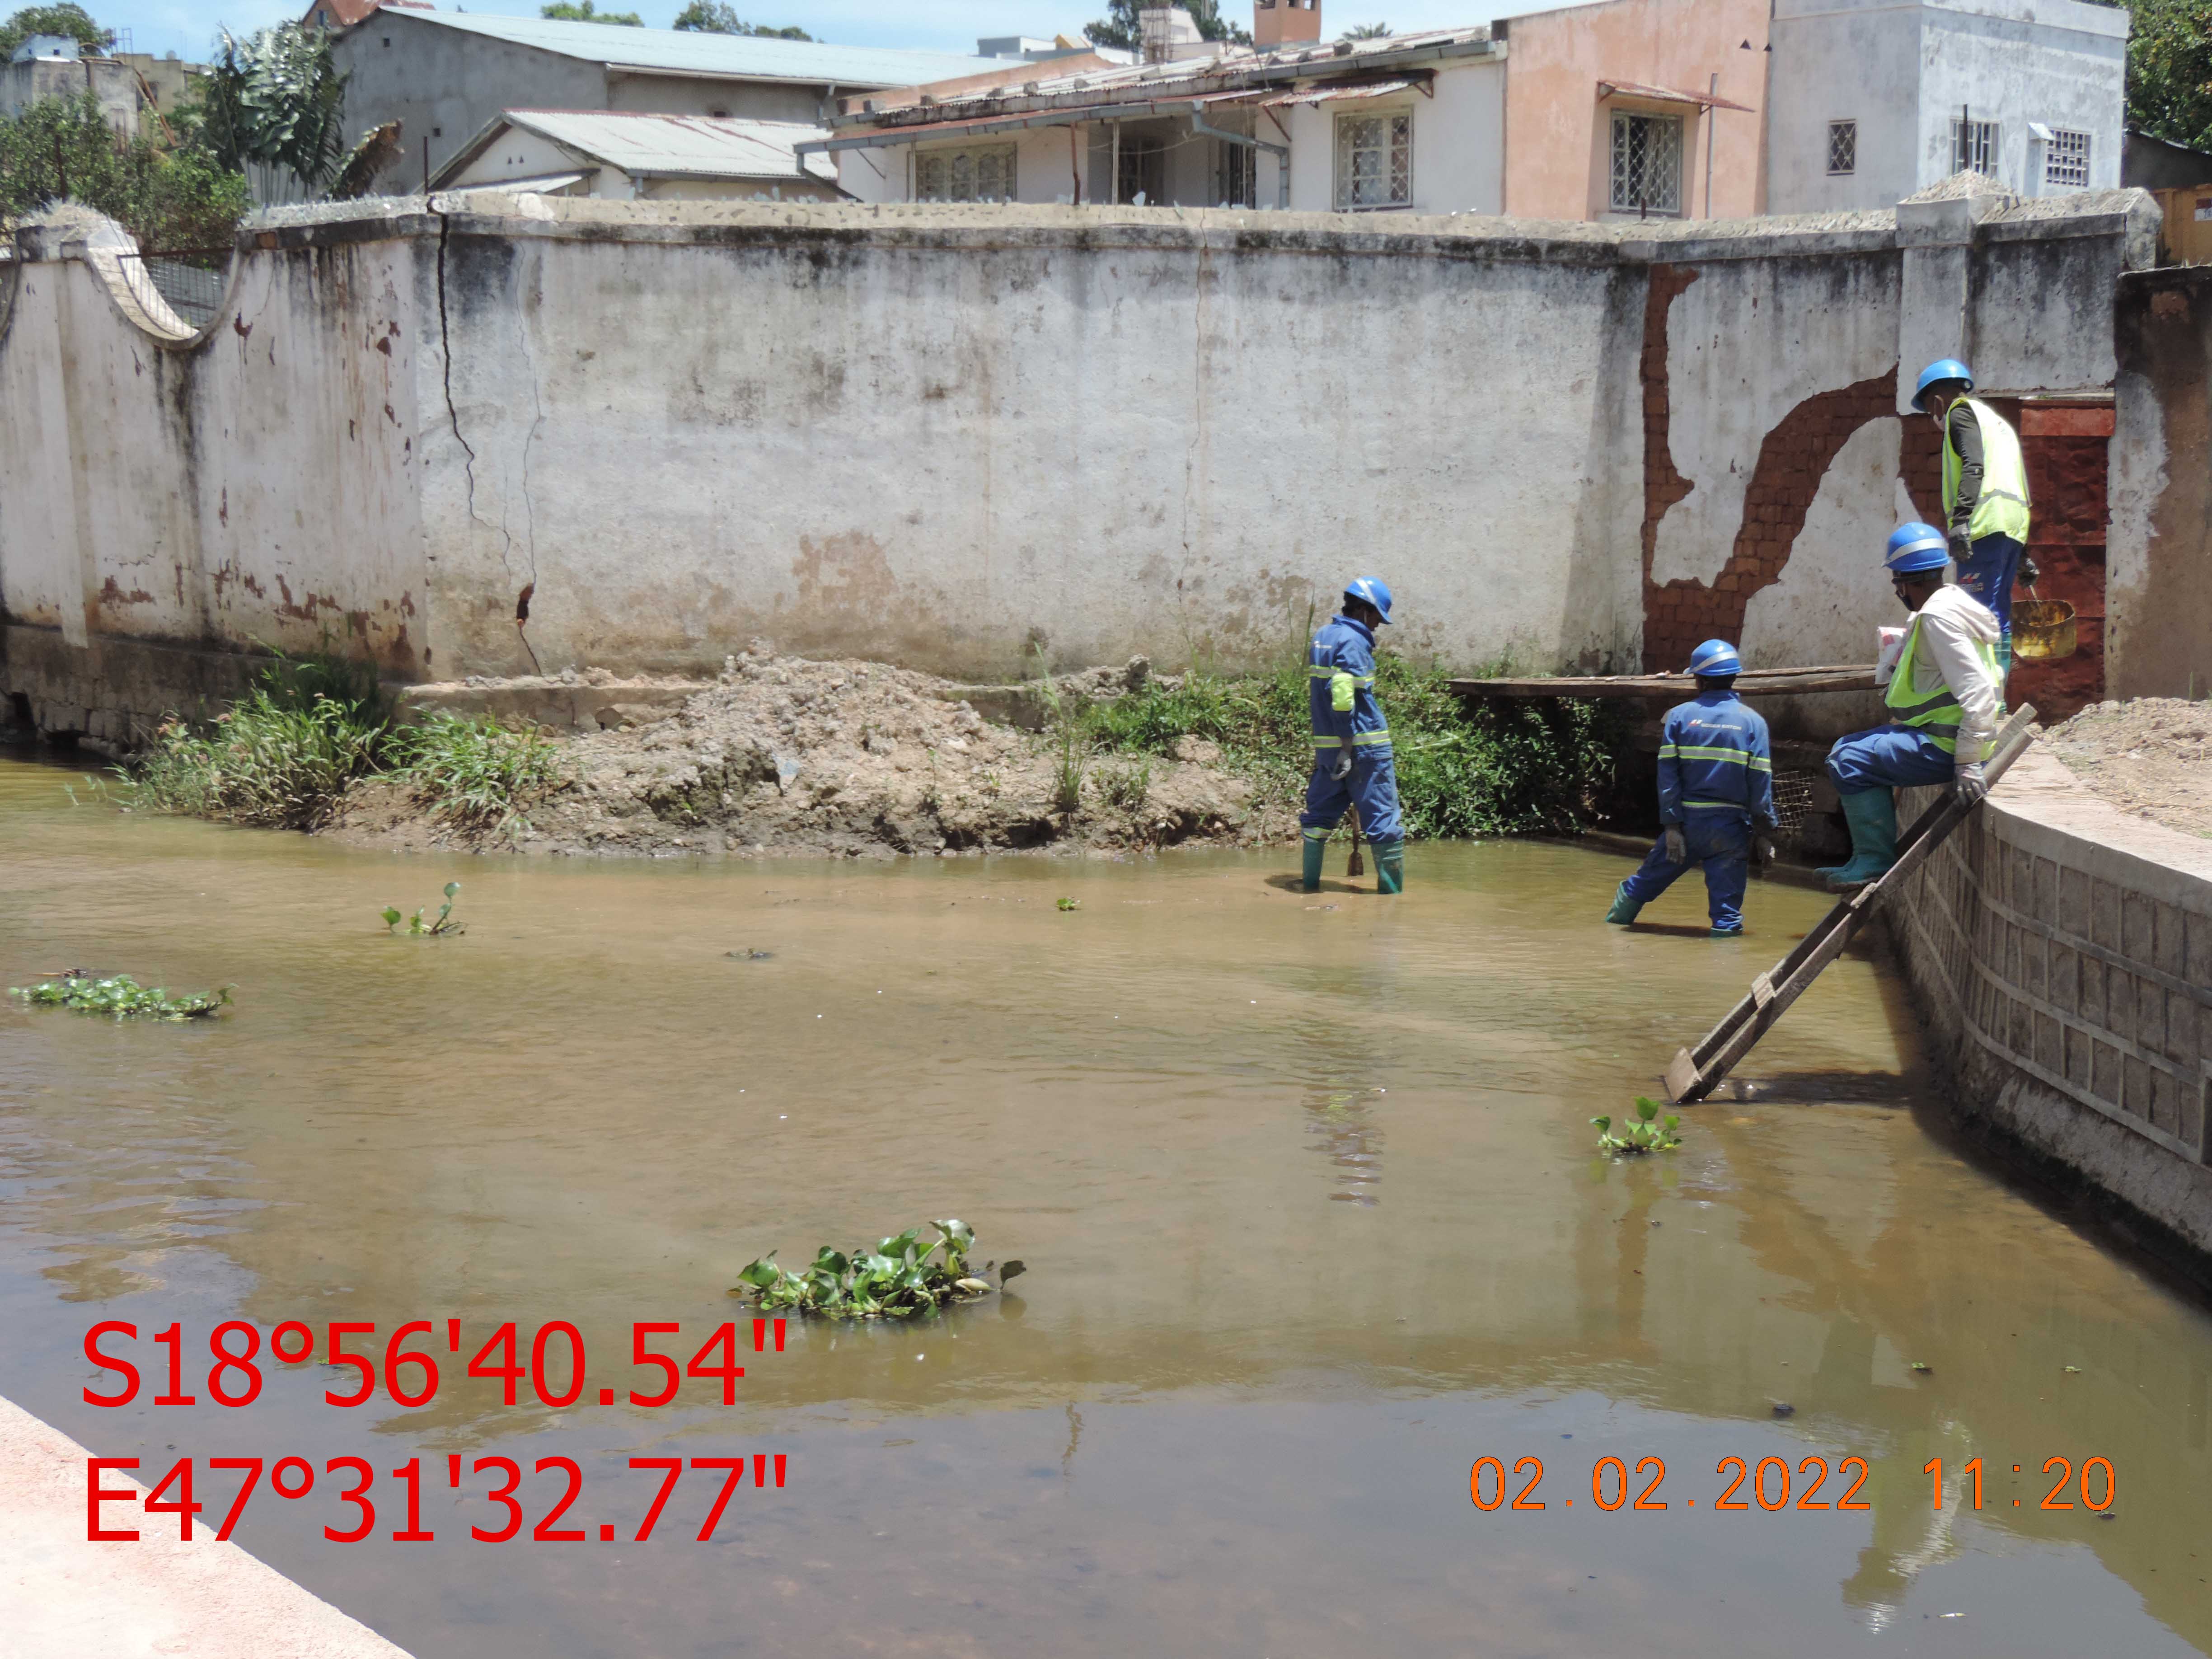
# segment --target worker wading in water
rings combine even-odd
[[[1969,806],[1988,793],[1982,764],[1990,750],[2000,706],[1999,624],[1996,617],[1960,586],[1944,585],[1948,539],[1942,529],[1917,521],[1901,526],[1889,538],[1886,557],[1894,591],[1912,614],[1884,691],[1892,723],[1839,738],[1828,755],[1826,769],[1840,796],[1853,844],[1850,862],[1819,872],[1838,890],[1863,884],[1885,872],[1897,859],[1894,787],[1949,784]]]
[[[1996,653],[2000,690],[2010,668],[2012,594],[2016,580],[2033,586],[2039,573],[2025,551],[2031,521],[2028,483],[2021,443],[2014,428],[1985,403],[1969,396],[1974,382],[1968,366],[1954,358],[1931,362],[1917,378],[1914,404],[1939,422],[1942,434],[1942,500],[1948,551],[1957,568],[1957,586],[1995,615],[2001,629]]]
[[[1352,580],[1345,591],[1342,608],[1311,641],[1308,666],[1310,722],[1316,761],[1300,820],[1303,830],[1302,891],[1319,891],[1326,842],[1348,805],[1352,806],[1376,857],[1378,893],[1395,894],[1403,890],[1403,833],[1390,733],[1375,695],[1375,629],[1389,623],[1393,595],[1380,580],[1364,577]]]
[[[1736,651],[1723,641],[1710,640],[1696,647],[1687,671],[1696,678],[1697,697],[1669,710],[1663,719],[1658,763],[1659,815],[1663,832],[1640,868],[1621,883],[1606,921],[1626,926],[1696,862],[1705,872],[1711,937],[1736,937],[1743,933],[1741,910],[1753,853],[1765,863],[1774,856],[1770,836],[1776,825],[1769,732],[1763,718],[1743,703],[1732,688],[1741,665]]]

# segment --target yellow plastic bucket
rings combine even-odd
[[[2013,654],[2017,660],[2056,660],[2072,656],[2077,648],[2076,611],[2069,603],[2061,600],[2017,600],[2012,608]]]

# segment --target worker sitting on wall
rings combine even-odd
[[[1967,366],[1955,358],[1929,363],[1917,380],[1914,404],[1937,421],[1942,434],[1942,501],[1950,556],[1957,567],[1957,585],[1995,615],[2001,629],[1996,651],[2000,689],[2010,667],[2012,594],[2016,580],[2033,585],[2039,573],[2024,552],[2031,520],[2028,483],[2021,441],[2014,428],[1984,402],[1970,396],[1974,380]]]
[[[1325,844],[1348,805],[1353,807],[1376,856],[1378,893],[1395,894],[1402,890],[1403,834],[1390,733],[1375,695],[1374,629],[1389,623],[1390,588],[1376,578],[1354,579],[1345,590],[1342,610],[1316,634],[1309,651],[1310,712],[1315,763],[1300,822],[1303,829],[1302,891],[1319,891]]]
[[[1844,865],[1820,871],[1832,888],[1844,890],[1876,879],[1895,861],[1897,819],[1893,787],[1949,784],[1969,805],[1988,793],[1982,764],[1989,752],[2000,705],[1999,623],[1995,615],[1960,586],[1944,585],[1948,539],[1942,529],[1917,521],[1902,526],[1889,538],[1886,558],[1895,592],[1913,615],[1888,674],[1885,700],[1893,714],[1890,725],[1842,737],[1832,747],[1826,763],[1850,830],[1853,857]]]
[[[1696,678],[1697,696],[1668,711],[1662,723],[1657,770],[1662,835],[1640,868],[1620,884],[1606,921],[1626,926],[1696,861],[1705,872],[1711,937],[1740,937],[1750,859],[1755,849],[1763,862],[1773,859],[1771,833],[1776,826],[1769,732],[1764,719],[1741,702],[1733,687],[1741,663],[1736,651],[1724,641],[1709,640],[1695,648],[1687,672]]]

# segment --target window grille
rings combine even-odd
[[[1372,116],[1340,115],[1336,120],[1336,207],[1341,210],[1397,207],[1411,204],[1411,112]]]
[[[1682,124],[1680,117],[1616,111],[1612,118],[1610,208],[1615,211],[1680,214]]]
[[[1012,201],[1016,193],[1016,149],[1013,144],[919,152],[916,157],[916,200],[941,202]]]
[[[1962,120],[1953,121],[1953,173],[1971,172],[1994,178],[1997,173],[1999,146],[1999,127],[1997,123]]]
[[[2085,131],[2055,129],[2045,147],[2045,182],[2047,186],[2063,189],[2087,189],[2089,184],[2090,135]]]
[[[1856,124],[1855,120],[1829,122],[1827,128],[1827,173],[1832,175],[1846,175],[1854,173],[1856,169]]]
[[[1256,204],[1256,152],[1253,148],[1216,140],[1215,194],[1217,205],[1226,207],[1254,207]]]

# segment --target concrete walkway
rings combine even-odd
[[[132,1519],[133,1507],[119,1501],[102,1506],[106,1527],[141,1530],[137,1542],[93,1542],[87,1538],[87,1460],[93,1455],[64,1434],[0,1398],[0,1659],[153,1659],[156,1656],[210,1659],[409,1659],[404,1651],[254,1559],[234,1543],[215,1542],[211,1523],[189,1544],[179,1541],[173,1516]],[[129,1471],[106,1470],[100,1484],[110,1488],[133,1484]]]

